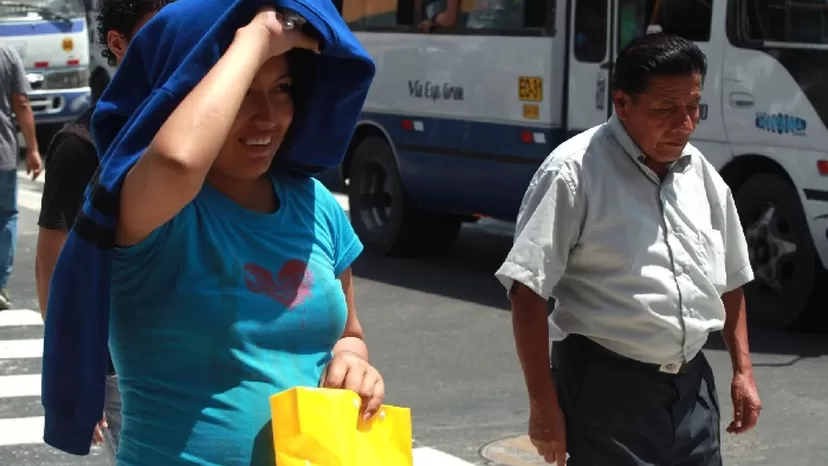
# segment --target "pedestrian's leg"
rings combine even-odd
[[[704,355],[700,354],[698,368],[693,374],[687,374],[687,377],[677,381],[677,388],[680,394],[679,400],[674,409],[677,438],[674,454],[673,465],[678,466],[723,466],[720,449],[720,411],[713,372]]]
[[[10,305],[6,289],[12,271],[17,242],[17,223],[18,217],[17,194],[17,170],[2,170],[0,174],[0,229],[0,276],[0,304],[8,308]]]
[[[118,379],[116,375],[108,375],[106,383],[106,400],[104,413],[108,426],[105,433],[106,437],[105,446],[114,464],[118,448],[122,423],[121,410],[121,398],[118,383]]]
[[[565,341],[554,345],[555,376],[560,402],[566,419],[567,449],[570,456],[567,466],[664,466],[669,464],[668,455],[673,441],[672,420],[669,408],[675,396],[672,386],[664,380],[661,374],[638,371],[625,365],[620,361],[595,353],[586,345]]]

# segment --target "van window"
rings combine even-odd
[[[828,4],[823,0],[798,0],[796,3],[784,0],[748,0],[743,3],[741,23],[743,37],[749,40],[809,44],[828,44]]]
[[[706,42],[710,40],[712,17],[712,5],[714,0],[654,0],[652,13],[647,30],[652,31],[663,32],[668,34],[677,35],[696,42]]]
[[[574,38],[573,46],[575,58],[579,61],[589,63],[598,63],[603,61],[607,55],[607,44],[608,30],[607,26],[608,10],[608,0],[582,0],[575,3]]]

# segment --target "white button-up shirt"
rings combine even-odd
[[[608,122],[576,136],[556,148],[533,177],[520,208],[513,247],[496,275],[508,291],[517,280],[545,299],[553,296],[557,302],[551,318],[561,338],[570,333],[585,335],[611,351],[636,360],[658,364],[681,363],[692,359],[704,345],[710,332],[724,328],[725,310],[720,296],[753,280],[744,234],[729,187],[699,151],[689,144],[663,181],[643,163],[644,155],[614,116]]]

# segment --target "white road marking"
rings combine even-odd
[[[334,198],[335,198],[342,208],[347,212],[349,212],[349,203],[347,195],[337,193],[333,193]]]
[[[473,466],[473,464],[456,457],[428,447],[422,447],[414,449],[414,466]]]
[[[18,206],[31,210],[38,211],[39,213],[41,206],[41,195],[40,193],[25,186],[19,184],[18,191]]]
[[[0,446],[19,445],[42,444],[42,440],[44,424],[44,417],[39,417],[16,418],[4,419],[0,419]]]
[[[14,397],[37,396],[41,395],[41,374],[28,374],[26,375],[8,375],[0,376],[0,399]]]
[[[32,181],[30,175],[26,174],[25,169],[19,169],[17,173],[18,180],[19,179],[31,182],[42,184],[45,182],[45,171],[41,172],[41,173],[36,180]]]
[[[26,340],[6,340],[0,341],[0,359],[14,359],[37,358],[41,358],[43,350],[43,339],[28,339]]]
[[[43,326],[43,321],[39,312],[28,309],[22,309],[20,310],[8,310],[0,311],[0,327],[21,326]]]

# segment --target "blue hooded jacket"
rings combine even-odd
[[[60,450],[77,455],[88,455],[94,428],[103,414],[108,353],[111,258],[122,181],[172,111],[216,63],[233,39],[237,29],[251,21],[259,8],[267,4],[290,9],[307,19],[321,45],[322,55],[297,50],[290,53],[295,92],[293,123],[274,161],[274,168],[316,174],[341,163],[376,71],[373,62],[346,25],[331,0],[180,0],[163,8],[134,38],[126,55],[108,88],[103,94],[92,117],[92,132],[102,161],[98,172],[86,191],[86,199],[58,259],[51,283],[44,337],[42,401],[45,411],[44,442]]]

